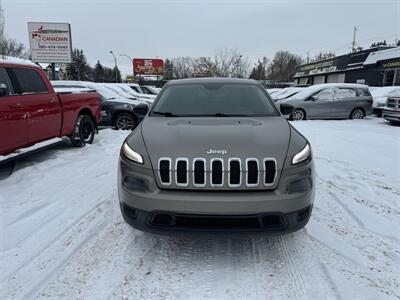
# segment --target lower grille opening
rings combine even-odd
[[[156,214],[151,221],[152,224],[158,226],[171,226],[173,221],[173,219],[171,215],[165,214]]]
[[[262,222],[264,227],[271,228],[280,228],[285,226],[285,221],[282,215],[276,215],[272,214],[274,215],[267,215],[262,218]]]
[[[250,229],[261,228],[257,217],[232,217],[206,216],[176,216],[175,222],[175,226],[179,227],[194,228],[200,228],[224,229],[228,229],[232,228],[239,229],[241,228],[246,229]]]
[[[137,217],[137,213],[136,209],[130,207],[124,204],[123,203],[123,208],[125,215],[132,219],[136,219]]]
[[[298,221],[302,221],[308,218],[309,214],[310,214],[311,210],[310,206],[298,212],[297,217],[297,219]]]

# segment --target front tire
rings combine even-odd
[[[93,142],[96,131],[95,125],[92,119],[89,115],[79,115],[73,132],[70,137],[70,139],[72,143],[75,147],[83,147],[87,144],[92,144]]]
[[[301,109],[295,109],[290,116],[290,119],[294,121],[305,120],[306,116],[305,112]]]
[[[136,118],[131,114],[127,113],[119,113],[115,118],[114,125],[116,130],[133,130],[136,128],[137,124]]]
[[[363,119],[365,117],[365,113],[363,109],[359,108],[355,108],[351,113],[350,115],[350,119]]]

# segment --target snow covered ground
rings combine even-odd
[[[322,121],[305,121],[293,123],[312,143],[317,170],[316,196],[313,216],[305,229],[293,234],[282,236],[249,236],[237,238],[184,238],[157,236],[140,232],[131,228],[123,222],[119,212],[116,185],[116,173],[119,148],[127,133],[110,130],[101,131],[94,144],[80,150],[64,144],[23,159],[11,176],[0,181],[1,224],[0,251],[0,299],[56,298],[73,299],[400,299],[400,293],[400,137],[400,128],[391,126],[381,119],[368,118],[364,120]]]

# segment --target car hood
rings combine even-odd
[[[198,117],[194,118],[148,117],[144,119],[141,128],[143,137],[153,168],[157,168],[158,161],[160,157],[179,158],[203,158],[210,159],[216,157],[227,159],[232,157],[244,159],[249,158],[256,158],[260,160],[264,158],[275,158],[278,164],[278,169],[282,168],[286,156],[290,138],[290,126],[284,118],[278,116],[274,117],[241,118],[237,117],[218,117],[208,118]]]
[[[126,104],[130,104],[135,106],[142,103],[142,101],[120,97],[118,98],[113,98],[106,100],[112,102],[116,102]]]
[[[373,98],[373,107],[384,106],[386,105],[386,102],[388,97],[376,97],[378,98]]]

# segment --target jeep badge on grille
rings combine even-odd
[[[216,154],[225,155],[228,153],[227,150],[223,149],[220,150],[210,149],[209,150],[205,152],[210,155],[212,154]]]

